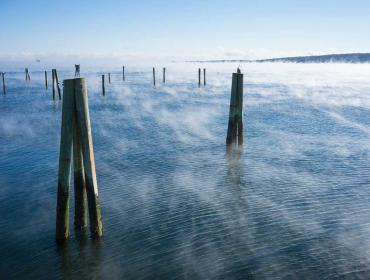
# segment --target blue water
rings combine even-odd
[[[126,69],[126,82],[122,81],[120,68],[80,70],[87,81],[97,175],[105,238],[98,242],[89,239],[88,234],[77,235],[73,229],[73,202],[71,210],[71,234],[67,247],[57,247],[55,240],[55,215],[61,116],[61,102],[52,100],[51,88],[44,90],[44,72],[30,69],[31,81],[26,82],[22,71],[7,72],[8,95],[0,97],[0,279],[370,279],[370,65],[257,65],[251,64],[241,65],[244,73],[244,145],[239,153],[227,155],[225,144],[232,72],[237,66],[219,64],[207,65],[207,87],[197,88],[197,65],[180,65],[167,65],[167,84],[161,84],[161,73],[157,73],[157,87],[153,88],[151,81],[151,68]],[[106,97],[101,95],[100,74],[112,72],[112,84],[106,83]],[[73,77],[73,71],[59,70],[60,80]]]

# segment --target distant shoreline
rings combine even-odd
[[[324,55],[306,56],[286,57],[266,59],[253,60],[237,59],[231,59],[233,60],[228,59],[208,60],[198,60],[184,61],[190,63],[267,63],[265,62],[275,63],[279,62],[286,63],[362,63],[370,63],[370,53],[350,53],[348,54],[334,54]]]

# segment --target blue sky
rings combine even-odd
[[[157,58],[256,58],[291,55],[299,55],[340,52],[370,52],[370,1],[360,0],[308,0],[301,1],[285,0],[186,0],[163,0],[79,1],[65,0],[61,1],[23,0],[0,0],[0,22],[1,26],[0,47],[0,59],[32,59],[36,57],[62,59],[67,56],[74,56],[98,58],[106,57]]]

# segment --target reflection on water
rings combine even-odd
[[[121,81],[121,71],[112,72],[112,83],[106,85],[106,97],[101,94],[101,72],[80,73],[87,78],[97,174],[105,237],[97,243],[88,237],[88,230],[84,233],[74,232],[71,219],[71,238],[66,246],[58,247],[55,242],[55,214],[61,107],[60,101],[52,101],[51,88],[47,92],[43,86],[43,71],[32,73],[33,80],[25,83],[23,71],[8,73],[8,95],[0,98],[0,248],[0,279],[7,279],[218,279],[299,279],[368,278],[370,265],[369,133],[370,94],[370,65],[245,65],[244,132],[244,146],[230,152],[226,152],[225,141],[228,117],[232,70],[230,66],[216,64],[207,66],[208,84],[205,88],[197,89],[197,68],[190,64],[184,67],[177,66],[167,67],[167,85],[160,84],[154,89],[151,84],[151,68],[126,72],[126,82]],[[60,79],[73,77],[73,71],[58,71]]]

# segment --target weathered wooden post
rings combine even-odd
[[[25,68],[25,73],[26,81],[29,80],[31,80],[30,77],[28,68]]]
[[[44,72],[45,76],[45,88],[48,89],[48,82],[47,75],[47,71]]]
[[[163,71],[163,83],[167,82],[166,81],[166,69],[164,66]]]
[[[56,240],[61,243],[67,240],[69,236],[69,207],[72,147],[73,145],[73,152],[75,184],[75,228],[80,229],[86,226],[86,216],[85,189],[86,191],[89,211],[90,229],[92,238],[102,238],[103,232],[98,194],[93,146],[91,134],[91,128],[85,79],[81,78],[64,80],[63,98],[62,121],[59,164],[58,185],[57,210],[56,225]]]
[[[75,63],[75,77],[80,77],[80,64],[76,65]]]
[[[202,69],[198,68],[198,86],[200,89],[201,85],[201,70]]]
[[[123,66],[123,81],[125,81],[125,66]]]
[[[156,86],[156,82],[155,73],[155,69],[153,66],[153,82],[154,88]]]
[[[104,97],[105,95],[105,75],[102,75],[102,93]]]
[[[206,84],[206,68],[203,69],[203,73],[204,87]]]
[[[61,94],[59,82],[58,78],[57,71],[58,70],[54,69],[54,74],[56,85],[57,87],[59,100],[61,100]]]
[[[0,73],[2,77],[3,92],[4,95],[6,95],[6,91],[5,78],[5,72],[2,72]]]
[[[236,73],[232,73],[232,85],[230,103],[230,107],[228,127],[227,134],[226,142],[227,146],[231,146],[233,144],[243,145],[243,115],[242,111],[243,105],[243,74],[241,74],[239,67]]]
[[[55,69],[52,69],[52,88],[53,96],[53,100],[55,100],[56,88],[55,73]]]
[[[108,79],[109,85],[111,82],[111,76],[109,72],[108,74]]]

